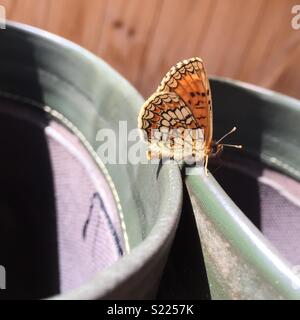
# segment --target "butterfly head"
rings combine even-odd
[[[219,144],[215,141],[213,141],[211,145],[211,149],[210,154],[211,157],[215,157],[223,151],[223,146],[224,148],[223,144]]]
[[[236,127],[235,127],[231,130],[220,139],[217,141],[213,141],[211,145],[210,154],[210,156],[214,157],[218,155],[222,151],[224,147],[231,147],[240,149],[243,147],[240,145],[236,145],[226,144],[220,143],[222,140],[235,131],[236,131]]]

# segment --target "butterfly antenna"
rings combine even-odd
[[[234,127],[232,129],[217,141],[216,144],[218,144],[229,135],[236,131],[236,129],[238,128]]]
[[[240,149],[244,146],[240,145],[237,145],[227,144],[222,144],[222,146],[231,147],[235,148]]]

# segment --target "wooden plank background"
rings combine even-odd
[[[291,8],[300,1],[288,0],[0,0],[0,4],[6,6],[7,18],[39,27],[60,35],[79,44],[103,58],[128,79],[146,98],[157,86],[159,81],[169,68],[179,60],[193,56],[201,56],[207,67],[208,73],[238,79],[267,87],[300,98],[300,30],[294,30],[291,26],[292,13]]]

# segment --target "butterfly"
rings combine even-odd
[[[195,162],[204,161],[205,174],[208,175],[207,165],[209,156],[215,156],[221,152],[224,146],[239,148],[243,147],[239,145],[222,144],[221,141],[230,134],[236,130],[236,126],[234,128],[217,141],[213,141],[213,118],[211,92],[209,81],[204,66],[202,59],[196,57],[181,61],[173,66],[162,80],[155,93],[152,94],[143,105],[138,117],[138,127],[143,131],[143,136],[148,143],[148,149],[147,153],[148,159],[158,158],[160,159],[167,158],[179,161],[191,161]]]

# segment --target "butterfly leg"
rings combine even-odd
[[[152,159],[152,154],[150,150],[148,150],[147,153],[147,159],[150,160]]]
[[[204,164],[205,172],[206,176],[208,176],[208,167],[207,169],[208,165],[208,155],[205,155],[205,166]]]
[[[160,150],[156,151],[150,150],[148,150],[146,154],[147,156],[147,158],[150,162],[153,159],[157,159],[161,160],[162,158],[162,154]]]

